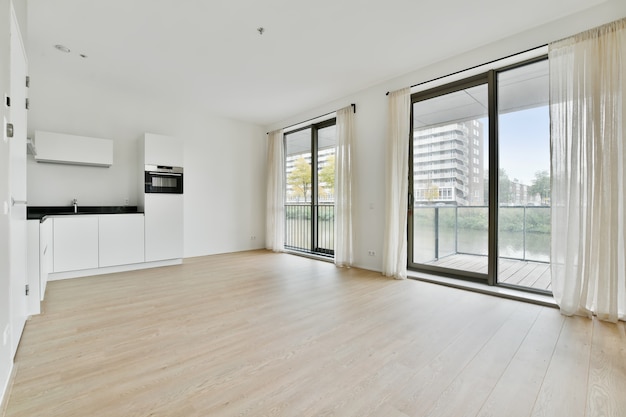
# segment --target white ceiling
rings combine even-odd
[[[208,113],[263,125],[268,125],[403,74],[601,3],[606,0],[369,0],[28,0],[28,42],[30,67],[69,77],[100,83],[106,88],[121,89],[153,99],[197,105]],[[71,53],[65,54],[53,48],[56,43],[71,48]],[[265,27],[265,34],[259,35],[257,27]]]

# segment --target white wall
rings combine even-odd
[[[10,323],[10,287],[9,274],[10,270],[9,247],[9,216],[4,212],[3,207],[10,200],[9,193],[9,146],[3,139],[3,134],[0,134],[0,408],[5,393],[12,368],[11,347],[10,339],[5,344],[1,336]],[[9,64],[10,52],[9,45],[10,23],[9,0],[0,0],[0,48],[0,97],[9,92],[10,85],[9,78]],[[3,124],[4,118],[9,118],[9,113],[4,104],[0,102],[0,120]]]
[[[80,205],[123,205],[127,198],[131,205],[136,205],[141,167],[138,166],[138,140],[145,131],[183,139],[185,148],[185,257],[251,249],[263,247],[264,235],[263,226],[265,190],[265,133],[260,127],[204,114],[202,109],[188,109],[92,82],[50,73],[38,66],[36,57],[30,61],[31,86],[30,90],[29,137],[36,130],[41,130],[114,139],[114,164],[108,168],[37,163],[31,156],[28,162],[28,205],[69,205],[72,198],[77,198]]]
[[[356,209],[354,213],[355,245],[355,265],[367,269],[381,271],[385,213],[384,207],[385,195],[385,159],[386,155],[385,140],[386,135],[387,99],[385,93],[413,85],[540,46],[585,30],[626,16],[626,0],[608,0],[599,6],[506,39],[499,40],[491,44],[388,81],[339,100],[316,107],[305,113],[289,117],[282,121],[266,127],[268,131],[292,125],[321,115],[353,103],[357,105],[356,120],[356,143],[354,153],[355,189]],[[373,257],[367,255],[371,249],[377,254]]]

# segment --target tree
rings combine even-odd
[[[499,169],[498,190],[498,194],[499,204],[508,204],[513,203],[512,195],[511,190],[511,181],[508,176],[504,169]]]
[[[320,185],[327,189],[331,194],[334,192],[335,174],[335,155],[329,155],[326,160],[326,163],[318,173],[318,178]]]
[[[425,192],[425,198],[430,202],[434,201],[439,199],[439,187],[435,184],[433,183]]]
[[[303,156],[300,156],[294,163],[294,169],[289,174],[287,178],[287,183],[291,188],[295,195],[301,197],[306,201],[309,195],[311,184],[311,165],[305,160]]]
[[[533,180],[533,184],[529,187],[529,191],[531,195],[539,194],[541,198],[542,203],[548,203],[550,196],[550,176],[548,170],[544,170],[535,172],[535,179]]]

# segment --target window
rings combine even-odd
[[[327,121],[312,125],[284,134],[285,160],[285,249],[333,257],[334,251],[334,186],[336,131],[335,118]]]
[[[411,158],[415,160],[425,156],[418,145],[425,143],[454,144],[460,157],[446,160],[446,169],[436,176],[451,185],[449,194],[430,182],[430,189],[419,166],[410,163],[409,190],[427,189],[424,201],[410,210],[408,263],[411,268],[483,280],[492,285],[514,286],[537,292],[550,292],[550,209],[549,205],[550,165],[548,99],[548,57],[539,57],[457,81],[412,95],[412,123]],[[450,198],[451,205],[437,204],[437,199]]]

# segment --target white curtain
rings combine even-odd
[[[614,322],[625,319],[626,307],[626,251],[624,242],[626,198],[625,139],[626,99],[626,18],[552,44],[549,49],[550,75],[550,101],[552,156],[552,290],[564,315],[596,315],[601,319]]]
[[[267,184],[266,230],[266,248],[278,252],[284,249],[284,162],[283,129],[270,132],[268,136],[268,142],[267,165],[268,169]]]
[[[386,175],[387,185],[385,206],[386,204],[385,233],[383,259],[383,274],[398,279],[405,279],[407,275],[407,223],[409,143],[410,135],[410,89],[406,88],[389,94],[387,153]]]
[[[352,153],[354,138],[354,112],[351,105],[337,111],[336,118],[337,143],[335,159],[335,245],[334,250],[335,262],[336,266],[353,266],[353,244],[352,211],[353,204]]]

